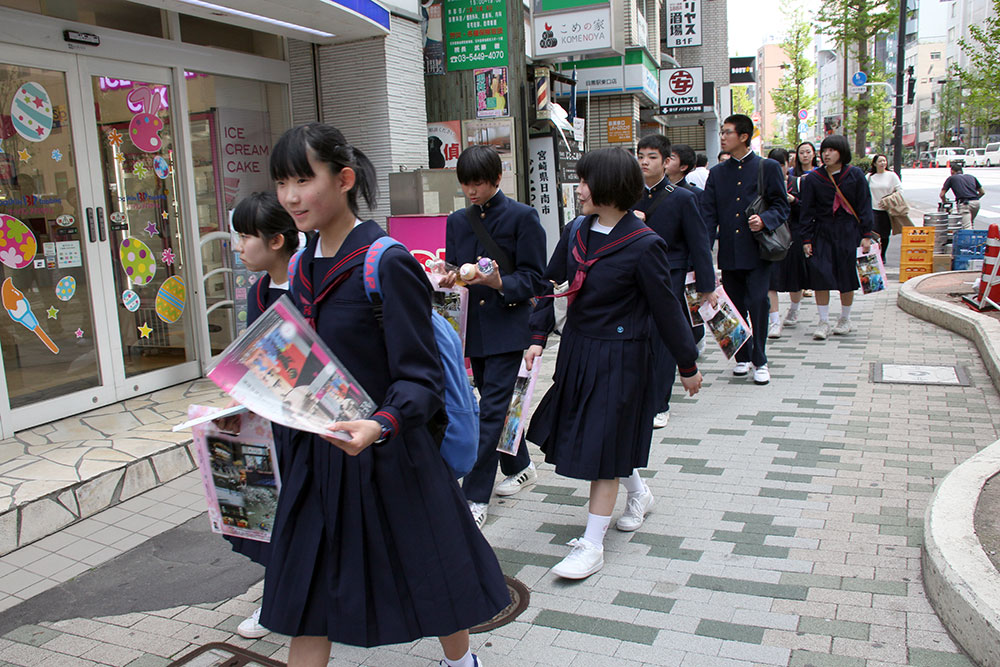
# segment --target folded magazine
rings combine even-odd
[[[443,275],[431,272],[427,274],[434,288],[432,296],[432,307],[449,322],[459,335],[464,351],[465,347],[467,319],[468,313],[468,288],[457,285],[451,288],[441,287],[440,282]]]
[[[326,429],[332,422],[365,419],[372,415],[376,407],[366,392],[305,321],[286,295],[282,297],[263,313],[250,327],[219,356],[206,376],[248,410],[270,421],[304,431],[325,435],[336,435],[349,440],[347,433],[331,433]]]
[[[536,358],[532,370],[528,372],[522,359],[512,397],[506,415],[504,425],[497,448],[499,452],[511,455],[516,455],[528,420],[532,402],[533,392],[541,365],[541,360]]]
[[[694,272],[688,272],[685,277],[685,287],[684,292],[688,313],[693,327],[703,324],[704,321],[698,311],[701,303],[701,298],[695,286],[696,277]]]
[[[857,248],[857,271],[863,295],[885,290],[887,278],[882,261],[878,243],[872,243],[869,253],[865,254],[861,248]]]
[[[212,421],[195,424],[192,428],[196,457],[205,492],[212,532],[269,543],[273,526],[280,487],[280,478],[270,422],[248,411],[240,415],[239,435],[220,431]],[[217,414],[217,409],[205,406],[191,405],[188,412],[191,419]]]
[[[717,305],[714,307],[707,301],[700,306],[699,313],[708,328],[712,333],[727,359],[731,359],[752,334],[751,328],[738,311],[722,285],[715,290],[718,297]]]

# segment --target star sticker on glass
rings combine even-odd
[[[19,157],[21,162],[26,162],[30,160],[31,156],[27,149],[20,149],[18,152]]]
[[[169,214],[167,211],[163,211],[161,214],[161,218],[164,220],[168,220],[169,218]]]
[[[142,163],[140,162],[135,164],[133,168],[133,174],[137,177],[141,179],[146,177],[148,173],[148,168]]]
[[[151,221],[145,226],[144,231],[151,237],[158,236],[159,232],[156,223]]]
[[[63,155],[59,149],[53,149],[51,153],[51,157],[53,161],[59,162],[63,159]]]
[[[173,264],[175,260],[175,255],[171,249],[167,248],[162,251],[161,258],[164,264],[169,266]]]
[[[81,339],[84,335],[84,331],[80,328],[78,328],[74,333],[77,339]]]
[[[107,134],[108,144],[113,147],[117,147],[121,145],[123,138],[121,134],[115,129],[111,129]]]
[[[48,319],[58,319],[59,309],[55,308],[54,306],[50,306],[47,310]]]
[[[144,338],[148,339],[151,332],[152,332],[152,328],[148,326],[148,322],[144,322],[143,326],[137,327],[139,332],[140,338]]]

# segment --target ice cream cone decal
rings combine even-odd
[[[4,281],[0,290],[3,305],[12,319],[31,331],[43,342],[53,354],[59,354],[59,348],[40,327],[37,319],[31,311],[30,305],[23,293],[13,286],[12,279],[8,277]]]

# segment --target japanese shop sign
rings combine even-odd
[[[585,58],[560,65],[560,71],[567,76],[572,76],[572,72],[576,70],[578,92],[592,94],[613,94],[625,92],[643,93],[653,105],[658,103],[658,69],[650,57],[641,49],[629,49],[624,57],[624,67],[621,56]],[[554,94],[558,96],[568,96],[571,91],[570,87],[558,82],[554,87]]]
[[[551,255],[559,238],[559,202],[560,192],[557,180],[557,171],[555,143],[551,134],[533,136],[529,137],[529,204],[537,210],[542,227],[546,234],[547,254]]]
[[[756,57],[751,56],[749,57],[732,57],[729,59],[730,65],[730,77],[729,82],[732,84],[741,83],[755,83],[755,75]]]
[[[703,111],[704,102],[703,67],[692,67],[690,68],[668,69],[660,69],[660,114],[699,113]]]
[[[623,116],[621,117],[609,117],[607,120],[607,139],[609,143],[631,143],[633,140],[633,120],[631,116]]]
[[[666,20],[667,46],[672,48],[679,47],[700,46],[702,42],[702,4],[701,0],[667,0],[666,7]]]
[[[506,65],[508,47],[506,5],[502,0],[494,0],[487,2],[472,0],[444,0],[444,29],[446,44],[447,70],[453,71]]]
[[[456,168],[458,159],[461,149],[461,121],[427,123],[428,139],[429,167],[433,169],[438,168]]]
[[[569,53],[579,53],[612,49],[611,11],[609,5],[601,8],[584,10],[567,13],[539,16],[534,19],[533,33],[535,57],[543,57]]]

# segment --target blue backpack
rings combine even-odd
[[[435,339],[444,373],[445,387],[444,398],[447,421],[440,444],[441,455],[459,478],[469,473],[477,460],[479,439],[479,407],[468,379],[461,341],[452,325],[439,313],[432,310],[431,316]],[[390,247],[404,244],[390,237],[382,237],[372,243],[366,255],[364,266],[364,284],[367,297],[376,306],[376,316],[381,325],[382,293],[378,268],[383,254]]]

